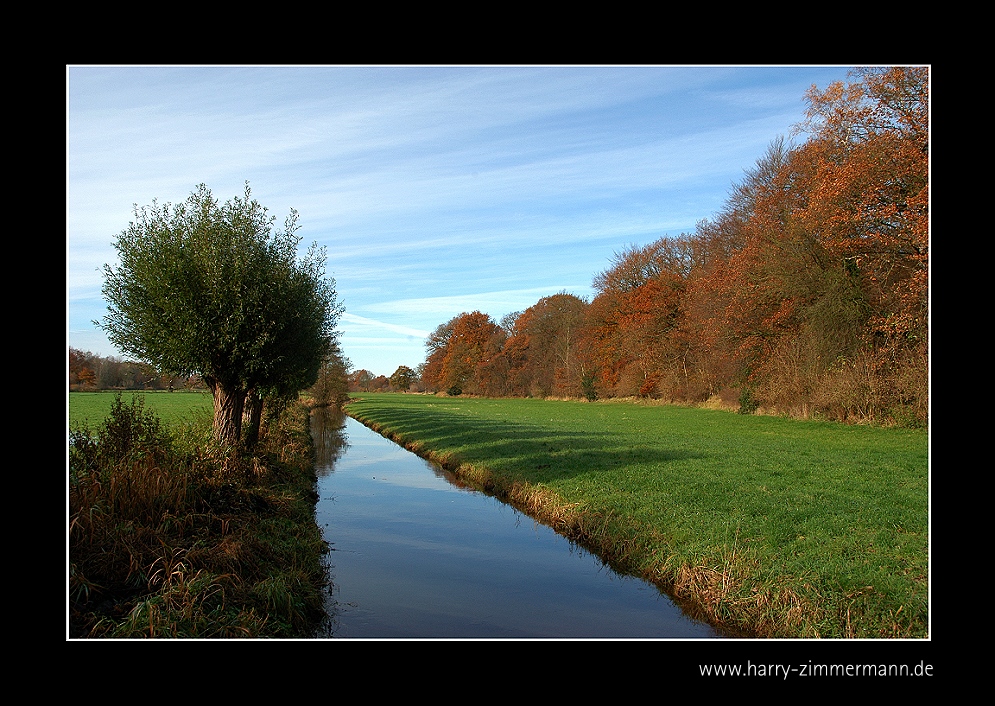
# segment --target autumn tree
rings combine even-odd
[[[411,386],[417,381],[417,374],[410,366],[400,365],[389,378],[390,385],[393,389],[403,391],[408,391]]]
[[[487,326],[481,335],[489,334],[480,349],[468,388],[472,393],[493,397],[499,397],[508,395],[508,376],[510,365],[505,353],[507,334],[504,328],[498,325]]]
[[[99,358],[90,352],[86,352],[70,347],[68,356],[69,388],[92,388],[96,386],[97,377],[96,370],[99,365]]]
[[[809,91],[807,112],[797,134],[807,138],[795,146],[778,136],[736,185],[718,214],[697,224],[695,232],[623,249],[594,281],[595,296],[582,307],[559,309],[569,298],[560,294],[503,320],[497,336],[492,328],[470,337],[464,314],[437,328],[429,338],[424,377],[440,390],[453,382],[518,395],[573,394],[579,370],[582,390],[590,396],[648,395],[698,403],[712,395],[737,396],[742,412],[764,407],[780,411],[841,419],[883,417],[922,424],[928,415],[929,215],[929,70],[924,67],[882,67],[853,70],[849,82]],[[583,321],[575,328],[575,314],[583,309]]]
[[[135,219],[113,242],[119,258],[117,266],[105,265],[103,292],[109,311],[100,325],[120,350],[163,371],[185,375],[200,374],[214,396],[214,437],[223,448],[236,449],[241,443],[242,421],[247,397],[251,404],[268,396],[293,394],[313,384],[329,349],[340,312],[333,280],[324,278],[324,250],[314,245],[298,260],[297,213],[292,210],[281,230],[273,230],[275,219],[253,198],[246,182],[244,194],[221,205],[202,183],[182,205],[158,204],[135,209]]]
[[[810,90],[807,120],[799,127],[811,133],[805,144],[790,148],[779,138],[734,189],[725,209],[714,222],[700,224],[696,239],[702,255],[691,279],[679,333],[697,353],[696,365],[712,379],[748,389],[766,405],[787,411],[819,409],[842,418],[855,412],[865,415],[911,401],[925,414],[928,275],[928,71],[915,68],[890,67],[855,71],[855,83]]]
[[[479,365],[486,366],[492,356],[500,350],[500,329],[487,314],[477,311],[462,314],[456,318],[448,344],[443,366],[443,381],[445,390],[479,392],[476,376]]]
[[[444,388],[443,381],[443,365],[446,355],[448,342],[451,337],[453,325],[457,318],[453,318],[449,321],[439,325],[430,333],[425,342],[426,352],[426,359],[422,366],[421,377],[423,384],[430,390],[437,391]]]
[[[782,153],[775,168],[753,176],[753,197],[743,248],[731,258],[733,292],[727,308],[726,324],[739,343],[739,351],[750,380],[766,404],[781,409],[823,407],[834,416],[870,416],[893,405],[913,403],[925,416],[927,380],[928,263],[928,70],[914,67],[888,67],[853,71],[853,84],[835,83],[822,92],[814,88],[808,93],[809,109],[802,127],[811,134],[803,145]]]
[[[846,262],[860,279],[872,309],[872,327],[879,345],[891,352],[897,349],[923,348],[927,336],[929,239],[929,71],[927,67],[875,67],[855,70],[851,84],[834,83],[822,92],[814,87],[808,93],[807,121],[800,126],[814,134],[797,157],[804,162],[808,199],[795,215],[809,231],[817,233],[831,256]]]
[[[673,356],[670,335],[680,316],[685,281],[692,267],[691,258],[693,253],[686,238],[682,236],[678,238],[662,238],[642,247],[632,246],[615,254],[611,266],[593,279],[597,294],[589,307],[587,325],[592,358],[599,370],[601,385],[604,394],[638,395],[648,396],[657,394],[659,384]]]
[[[738,387],[741,371],[737,358],[737,346],[729,331],[727,313],[731,292],[727,285],[733,271],[731,260],[742,247],[743,220],[734,210],[726,209],[713,218],[700,220],[691,239],[698,254],[695,265],[688,277],[683,298],[682,314],[672,335],[679,372],[690,399],[706,399],[712,395],[723,393],[737,395],[731,388]]]
[[[509,366],[508,378],[516,394],[527,396],[580,396],[584,369],[579,343],[583,331],[587,302],[572,294],[561,292],[540,300],[517,316],[504,350]]]
[[[355,392],[367,392],[371,391],[371,384],[375,376],[369,371],[365,369],[361,369],[351,372],[348,377],[349,390]]]
[[[479,365],[485,369],[493,356],[499,353],[503,342],[503,331],[488,315],[478,311],[461,313],[448,322],[437,327],[426,340],[427,358],[422,379],[430,389],[449,391],[452,395],[464,392],[480,392],[481,380],[477,375]]]

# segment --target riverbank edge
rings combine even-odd
[[[136,466],[137,476],[124,479],[135,497],[146,479],[161,505],[153,523],[126,517],[97,545],[102,558],[123,561],[135,574],[150,573],[159,562],[145,569],[135,542],[128,544],[119,540],[150,536],[161,548],[164,566],[146,584],[104,587],[88,583],[76,566],[73,545],[74,511],[67,497],[69,520],[66,640],[71,641],[151,639],[250,640],[298,640],[328,637],[328,621],[325,597],[330,589],[328,544],[314,516],[319,499],[309,405],[290,404],[275,421],[253,456],[228,463],[217,478],[203,477],[166,461]],[[202,471],[217,460],[205,455],[192,462]],[[127,508],[127,495],[121,492],[108,507]],[[99,599],[90,600],[89,589],[105,589]],[[109,514],[106,507],[89,515]],[[175,489],[162,479],[176,480]],[[119,421],[115,428],[131,431]],[[172,502],[178,494],[184,503]]]
[[[676,565],[671,560],[641,551],[639,547],[645,543],[612,533],[611,517],[578,507],[547,488],[511,479],[484,467],[464,462],[455,455],[436,452],[423,444],[372,420],[365,418],[346,404],[342,408],[346,414],[376,433],[452,474],[456,479],[513,507],[579,545],[595,553],[616,572],[641,578],[667,594],[689,617],[709,624],[728,638],[800,638],[817,636],[784,631],[782,621],[769,619],[772,611],[797,616],[804,607],[798,596],[785,594],[783,601],[772,595],[758,595],[755,605],[750,606],[731,599],[733,585],[738,581],[728,572],[705,566]],[[809,605],[806,612],[819,613],[817,607]]]

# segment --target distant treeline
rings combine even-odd
[[[88,351],[84,351],[70,347],[68,356],[69,373],[69,391],[96,390],[157,390],[180,389],[207,389],[199,376],[184,377],[165,375],[156,371],[148,364],[129,361],[114,357],[103,357]]]
[[[734,189],[720,214],[698,224],[694,232],[619,251],[608,269],[594,277],[595,296],[589,301],[562,291],[497,322],[479,311],[460,314],[431,333],[418,382],[426,390],[494,396],[647,397],[696,404],[718,396],[747,413],[758,410],[842,420],[924,425],[928,417],[929,71],[920,67],[880,67],[853,71],[850,83],[809,89],[805,121],[798,127],[808,135],[804,144],[792,148],[780,137]]]
[[[156,371],[148,364],[129,361],[114,357],[104,357],[69,347],[69,391],[122,390],[166,390],[189,389],[204,390],[208,389],[198,374],[186,377],[163,374]],[[335,341],[318,372],[316,381],[304,393],[311,403],[319,405],[340,404],[346,400],[350,390],[361,390],[351,384],[355,374],[349,375],[350,362],[342,356],[337,340]]]

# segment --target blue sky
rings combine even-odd
[[[347,311],[339,323],[343,351],[354,367],[389,376],[400,364],[415,367],[424,360],[426,335],[462,311],[481,310],[498,320],[563,290],[589,299],[593,277],[607,268],[615,251],[692,231],[699,220],[713,217],[724,205],[732,187],[779,136],[787,137],[803,116],[807,88],[847,79],[848,66],[813,66],[67,66],[67,345],[105,356],[122,356],[93,322],[107,314],[101,295],[102,265],[115,263],[114,238],[133,220],[133,205],[183,201],[203,182],[221,202],[243,194],[245,181],[281,227],[291,208],[298,210],[302,250],[313,241],[327,247],[327,270]]]

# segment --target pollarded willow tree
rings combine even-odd
[[[314,244],[298,259],[297,211],[291,210],[282,230],[274,230],[275,219],[251,196],[248,182],[243,195],[220,205],[205,184],[199,185],[184,203],[135,207],[135,220],[117,236],[118,266],[104,265],[105,280],[102,290],[110,311],[99,325],[121,351],[163,371],[183,375],[199,374],[214,394],[214,439],[225,448],[234,449],[241,443],[243,413],[249,404],[248,445],[256,442],[259,408],[264,398],[291,395],[312,385],[335,340],[335,327],[343,310],[338,303],[334,280],[324,277],[325,250]]]

